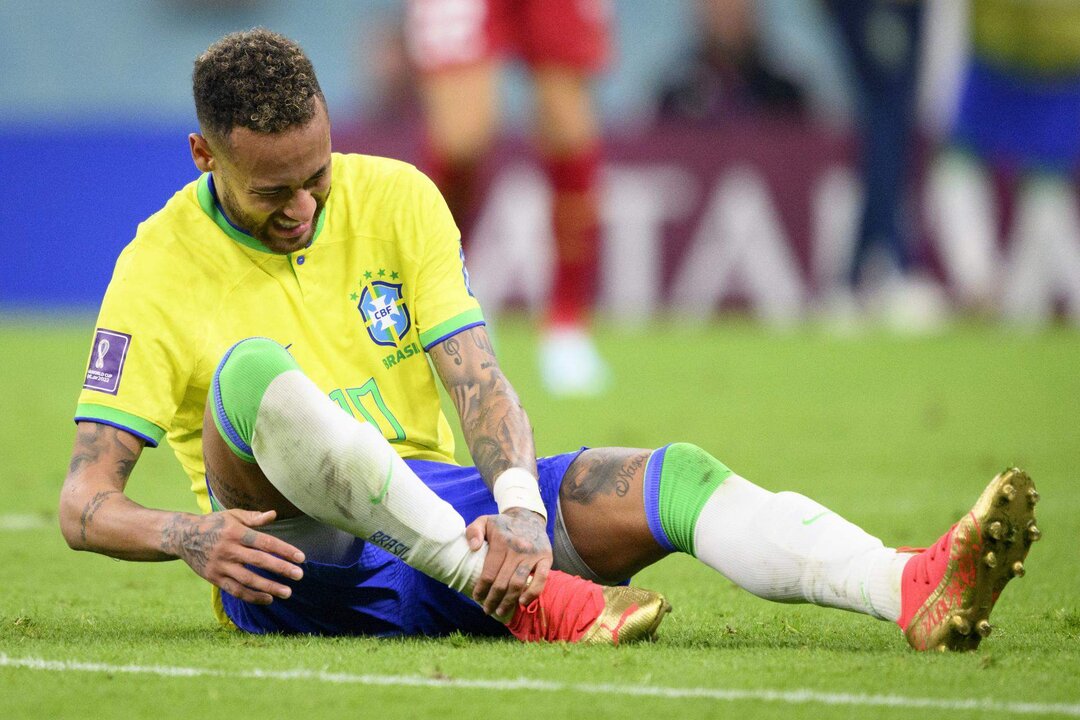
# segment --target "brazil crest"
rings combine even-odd
[[[396,347],[411,328],[411,317],[402,295],[402,284],[377,280],[365,284],[359,297],[358,309],[361,315],[370,338],[378,345]]]

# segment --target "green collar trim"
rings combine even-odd
[[[250,234],[236,227],[223,212],[210,186],[211,173],[204,173],[200,178],[197,185],[197,195],[199,204],[204,212],[225,234],[238,243],[254,250],[269,254],[275,254]],[[318,238],[326,222],[327,213],[325,205],[320,215],[312,239],[312,244]]]

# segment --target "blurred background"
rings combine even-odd
[[[540,454],[611,445],[652,448],[669,441],[695,442],[764,487],[804,492],[895,545],[924,545],[964,511],[985,480],[1011,464],[1030,470],[1044,496],[1038,523],[1046,532],[1025,579],[995,614],[995,654],[975,657],[896,673],[895,628],[853,624],[852,616],[759,603],[685,558],[648,569],[641,584],[666,590],[678,610],[667,631],[680,655],[640,682],[685,685],[688,666],[731,687],[757,687],[782,662],[793,682],[827,692],[925,695],[927,687],[964,687],[972,698],[1075,703],[1080,591],[1075,542],[1080,535],[1080,402],[1080,216],[1076,181],[1080,142],[1080,0],[542,0],[600,7],[609,15],[613,50],[590,84],[599,135],[597,202],[599,252],[594,271],[571,274],[569,296],[597,306],[593,336],[613,391],[596,400],[557,397],[536,362],[559,273],[553,174],[537,145],[536,82],[520,63],[499,67],[497,132],[479,160],[471,206],[459,215],[473,286],[491,323],[502,364],[529,412]],[[207,646],[207,587],[178,562],[136,566],[70,552],[57,532],[56,505],[75,431],[71,419],[93,336],[94,316],[117,257],[142,221],[195,176],[186,135],[197,130],[189,83],[194,58],[224,33],[263,25],[299,40],[313,61],[329,104],[336,150],[387,155],[430,167],[421,74],[413,67],[406,0],[0,0],[0,225],[8,235],[0,253],[0,401],[0,555],[0,649],[14,656],[130,662],[133,657],[227,668],[248,667],[260,640],[215,636]],[[196,510],[189,483],[170,451],[143,453],[128,491],[145,506]],[[51,675],[47,690],[18,693],[28,718],[72,696],[82,709],[97,698],[165,697],[141,683],[78,682]],[[422,644],[404,673],[493,667],[489,643],[471,653],[455,641],[444,654]],[[354,644],[318,645],[318,667],[356,668]],[[281,646],[284,668],[305,662],[293,644]],[[735,661],[725,648],[751,648],[762,661]],[[451,36],[459,26],[453,13],[432,25]],[[477,118],[481,106],[462,100],[460,114]],[[435,2],[464,13],[472,0]],[[458,459],[469,461],[459,435]]]
[[[603,144],[600,187],[601,251],[596,291],[599,314],[630,325],[668,312],[705,320],[730,311],[781,327],[813,319],[843,330],[874,322],[902,332],[931,332],[961,314],[1025,324],[1080,323],[1080,229],[1075,181],[1080,138],[1080,3],[1061,0],[613,0],[610,4],[614,49],[593,87]],[[385,154],[421,164],[424,133],[416,84],[403,29],[407,8],[400,0],[152,0],[0,2],[0,147],[3,225],[9,233],[0,280],[0,311],[96,308],[119,250],[132,238],[137,224],[194,175],[185,135],[197,129],[189,91],[193,57],[226,32],[262,24],[298,40],[312,57],[331,109],[336,150]],[[499,79],[501,125],[497,142],[484,157],[477,208],[463,223],[474,286],[491,315],[507,307],[539,311],[551,287],[550,193],[529,139],[533,91],[522,68],[509,63]]]

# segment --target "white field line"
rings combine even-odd
[[[41,515],[33,514],[0,514],[0,531],[20,531],[41,529],[55,523],[49,519]]]
[[[92,662],[47,660],[39,658],[14,658],[0,652],[0,666],[40,671],[146,675],[183,678],[210,677],[227,679],[288,680],[374,686],[402,686],[451,689],[457,688],[499,691],[520,691],[574,693],[628,697],[657,697],[667,699],[704,699],[722,701],[752,701],[790,704],[942,710],[972,710],[1007,714],[1080,716],[1080,704],[1015,702],[1004,702],[987,699],[951,699],[894,695],[876,695],[822,692],[805,689],[796,690],[693,688],[604,684],[566,683],[527,679],[501,680],[436,678],[429,677],[335,673],[301,668],[283,671],[260,669],[229,671],[196,667],[145,665],[116,665]]]

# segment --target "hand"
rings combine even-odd
[[[552,550],[546,531],[545,519],[538,514],[522,508],[510,508],[501,514],[478,517],[466,530],[466,536],[472,549],[478,551],[485,539],[489,546],[482,573],[474,588],[473,599],[482,605],[486,613],[501,618],[511,617],[516,604],[528,605],[541,594],[552,564]]]
[[[176,513],[162,530],[162,549],[183,559],[197,574],[240,600],[262,605],[270,604],[275,597],[283,599],[290,597],[292,588],[261,576],[246,567],[250,565],[296,580],[302,579],[302,569],[293,563],[304,562],[304,555],[300,550],[281,540],[253,529],[271,523],[277,515],[274,511],[261,512],[242,510],[228,510],[204,515]]]

